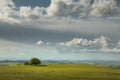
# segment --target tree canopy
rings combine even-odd
[[[28,61],[26,61],[25,60],[24,65],[40,65],[41,63],[40,59],[36,58],[32,58]]]
[[[41,61],[37,58],[31,58],[29,61],[29,65],[40,65],[41,63]]]

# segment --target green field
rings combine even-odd
[[[120,80],[120,69],[116,68],[112,68],[96,66],[91,65],[77,64],[52,64],[54,65],[38,66],[0,66],[0,80]]]

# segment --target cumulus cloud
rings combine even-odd
[[[119,40],[118,44],[117,44],[112,41],[113,40],[109,38],[104,36],[102,36],[97,38],[96,38],[92,40],[81,38],[73,38],[72,40],[65,42],[61,42],[57,43],[59,42],[55,43],[57,42],[51,43],[49,42],[43,43],[43,41],[41,41],[41,40],[36,43],[37,45],[42,46],[44,43],[44,46],[49,47],[51,46],[52,47],[56,48],[58,52],[63,53],[79,53],[77,54],[82,53],[120,53],[120,44],[119,46],[120,41]]]
[[[100,38],[96,38],[93,40],[89,40],[81,38],[72,38],[74,39],[65,43],[60,43],[60,45],[71,47],[69,46],[77,46],[75,47],[80,46],[88,46],[92,47],[95,46],[96,47],[97,46],[102,48],[107,47],[110,45],[111,39],[107,38],[108,37],[101,36]]]
[[[50,5],[47,9],[47,15],[50,16],[57,16],[58,17],[63,16],[61,17],[68,16],[73,17],[86,16],[88,14],[90,7],[90,0],[81,0],[77,2],[76,2],[73,0],[51,0],[51,4]]]
[[[90,53],[93,52],[97,52],[95,53],[99,52],[103,53],[103,52],[107,53],[116,52],[120,52],[120,49],[116,47],[113,43],[111,39],[103,36],[102,36],[98,38],[93,39],[95,40],[91,40],[80,38],[74,38],[70,41],[66,42],[62,42],[57,44],[59,47],[58,46],[58,51],[62,52],[60,51],[67,52],[78,52],[76,53],[82,52],[86,52]]]
[[[0,21],[2,22],[15,23],[20,23],[19,19],[15,18],[16,14],[16,9],[15,11],[16,8],[14,2],[11,0],[0,0]]]
[[[24,6],[16,7],[14,2],[11,0],[0,0],[0,21],[10,23],[21,23],[25,21],[26,19],[27,21],[40,20],[42,16],[43,17],[48,19],[48,17],[68,17],[77,18],[77,19],[82,17],[97,16],[111,16],[116,13],[117,13],[118,9],[117,7],[118,7],[116,3],[117,3],[117,0],[51,0],[51,2],[49,6],[47,8],[43,7],[37,7],[37,6],[33,8],[32,8],[29,6]]]
[[[116,10],[117,6],[116,4],[116,0],[94,0],[94,4],[93,2],[92,7],[91,14],[97,16],[109,16],[114,14]]]
[[[37,6],[34,8],[29,7],[31,6],[26,6],[16,7],[14,2],[11,0],[0,0],[0,20],[1,22],[14,23],[21,23],[25,21],[25,20],[29,21],[32,20],[39,19],[42,14],[43,16],[44,12],[45,14],[44,7],[37,7]]]
[[[29,7],[23,6],[21,7],[20,8],[20,12],[19,13],[21,18],[30,20],[33,19],[31,20],[38,19],[39,19],[41,15],[42,16],[44,13],[44,8],[37,7],[33,8],[32,9],[29,5]]]
[[[44,43],[44,42],[40,40],[35,44],[39,45],[43,45]]]
[[[72,0],[51,0],[51,3],[47,10],[47,15],[50,16],[58,16],[56,17],[62,16],[62,17],[66,16],[77,17],[81,17],[89,15],[96,16],[103,16],[114,15],[112,14],[116,13],[117,6],[116,1],[117,0],[94,0],[92,3],[92,0],[80,0],[76,1]]]
[[[40,40],[36,42],[36,45],[40,46],[49,47],[55,46],[55,43],[47,42],[45,42],[41,40]]]

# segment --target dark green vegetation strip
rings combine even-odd
[[[38,66],[0,66],[0,80],[120,80],[120,69],[115,68],[111,68],[95,66],[88,65],[74,64],[66,64],[62,65],[56,64],[54,65]]]

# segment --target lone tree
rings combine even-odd
[[[41,61],[37,58],[31,58],[29,61],[29,65],[40,65],[41,63]]]

